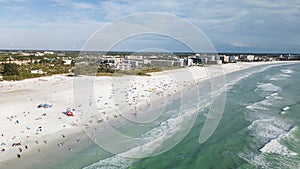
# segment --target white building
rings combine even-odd
[[[187,66],[192,66],[193,64],[193,60],[189,58],[187,61]]]
[[[24,52],[20,55],[25,56],[30,56],[31,54],[32,53],[28,53]]]
[[[44,56],[45,54],[40,52],[36,52],[35,55],[36,56]]]
[[[170,60],[151,60],[151,64],[152,66],[165,67],[173,67],[174,65],[174,61]]]
[[[63,59],[64,65],[71,65],[72,61],[73,60],[66,59],[64,61]]]
[[[246,57],[248,61],[253,61],[255,57],[254,55],[247,55],[247,57]]]
[[[179,63],[179,66],[182,67],[184,66],[184,59],[178,59]]]
[[[55,52],[45,51],[44,54],[47,55],[45,54],[51,55],[55,54],[53,53]]]
[[[144,63],[143,60],[123,60],[123,64],[130,64],[132,68],[142,68]]]
[[[143,56],[133,55],[129,55],[125,56],[126,59],[131,60],[142,60],[145,58]]]
[[[43,74],[45,73],[41,70],[31,70],[31,74]]]
[[[224,57],[224,61],[225,63],[229,63],[230,61],[230,57],[226,55],[222,56]]]
[[[124,70],[122,71],[126,70],[130,70],[131,69],[131,65],[129,64],[124,63],[122,64],[118,64],[116,67],[117,70]]]
[[[147,59],[144,59],[144,63],[145,65],[150,64],[151,64],[151,60]]]

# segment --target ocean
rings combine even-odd
[[[232,168],[249,169],[271,168],[272,169],[292,169],[300,168],[300,63],[283,63],[281,64],[263,65],[232,73],[226,75],[226,84],[227,89],[225,107],[223,115],[219,124],[215,131],[209,139],[203,143],[199,144],[199,134],[207,118],[210,108],[209,104],[211,100],[209,90],[209,83],[200,84],[198,91],[203,97],[197,99],[189,98],[192,105],[198,105],[193,107],[183,106],[179,106],[183,103],[178,99],[169,104],[163,115],[150,124],[138,125],[138,130],[145,131],[140,135],[137,134],[137,124],[127,123],[118,131],[128,133],[132,132],[132,136],[149,138],[149,142],[144,145],[139,145],[139,149],[133,149],[117,154],[112,154],[100,148],[95,144],[92,143],[87,147],[67,157],[56,163],[51,165],[51,168],[64,169],[75,169],[79,168],[90,169],[120,169],[124,168],[139,169],[165,169],[169,168],[176,169],[228,169]],[[155,146],[158,144],[166,147],[170,147],[170,149],[157,155],[143,158],[132,158],[124,157],[138,152],[138,150],[154,147],[159,153],[160,147]],[[172,133],[183,134],[185,137],[177,142],[178,135]],[[183,120],[175,120],[180,115],[187,115]],[[189,121],[185,120],[192,120],[193,124],[191,130],[189,127]],[[171,139],[162,139],[166,137]]]

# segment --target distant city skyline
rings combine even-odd
[[[231,0],[225,1],[217,0],[213,1],[201,0],[182,1],[168,0],[162,2],[156,1],[116,0],[109,1],[97,0],[46,0],[42,1],[34,0],[0,0],[0,49],[26,49],[49,50],[78,50],[82,49],[87,40],[98,30],[102,27],[120,18],[125,16],[143,12],[160,12],[177,16],[191,23],[201,30],[210,40],[218,52],[289,53],[300,53],[300,36],[299,32],[300,24],[300,1],[260,0],[252,0],[246,1]],[[148,36],[142,37],[132,38],[114,47],[116,51],[139,51],[149,48],[161,48],[164,50],[174,52],[184,52],[189,50],[174,39],[156,36]],[[113,36],[114,32],[107,36]]]

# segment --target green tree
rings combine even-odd
[[[17,75],[18,77],[19,73],[18,68],[19,67],[17,64],[11,63],[6,63],[4,64],[3,65],[3,70],[2,74],[5,76],[12,76]]]
[[[110,65],[101,64],[100,64],[97,70],[97,73],[113,73],[116,71],[109,66]]]
[[[0,64],[0,74],[2,74],[4,69],[4,65],[2,64]]]

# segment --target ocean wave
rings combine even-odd
[[[256,91],[257,90],[271,92],[277,92],[281,90],[281,88],[271,83],[261,83],[263,84],[258,84],[257,87]]]
[[[291,107],[287,106],[285,107],[281,110],[285,111],[289,109]]]
[[[294,166],[293,159],[290,163],[285,161],[285,157],[294,158],[297,154],[280,143],[280,139],[293,138],[293,131],[297,128],[290,125],[290,124],[285,121],[276,117],[264,116],[260,116],[258,120],[254,120],[247,128],[255,138],[251,147],[251,149],[246,150],[238,155],[249,163],[259,168],[273,168],[278,163],[288,168]],[[280,155],[278,156],[271,157],[277,159],[271,160],[265,155],[270,153]],[[252,149],[258,146],[262,147],[258,149],[260,153],[259,153]],[[278,169],[283,167],[277,167]]]
[[[252,104],[248,106],[246,106],[247,109],[252,110],[267,110],[267,108],[262,105],[261,102],[257,102],[257,103]]]
[[[259,168],[274,168],[274,165],[278,165],[277,162],[282,164],[284,166],[294,166],[293,160],[285,163],[284,160],[287,157],[295,158],[298,154],[288,148],[280,143],[280,139],[285,139],[288,137],[293,137],[293,132],[296,127],[293,127],[290,122],[287,121],[276,114],[270,112],[274,107],[274,106],[284,111],[288,110],[290,106],[285,106],[277,107],[281,104],[275,104],[278,99],[280,100],[281,98],[277,92],[270,95],[263,100],[252,104],[246,107],[251,110],[249,114],[250,114],[247,120],[252,122],[247,128],[250,132],[251,135],[255,138],[252,143],[251,149],[245,151],[240,154],[240,157],[247,161],[251,164]],[[276,158],[278,160],[275,164],[273,160],[272,161],[265,155],[270,153],[280,155],[278,156],[272,156],[272,158]],[[258,148],[259,152],[253,151],[253,148]]]
[[[251,132],[253,136],[255,136],[258,142],[259,141],[261,143],[265,143],[280,136],[281,135],[286,133],[286,132],[291,126],[284,121],[280,119],[273,117],[271,117],[267,119],[261,119],[253,121],[251,125],[247,127]]]
[[[272,139],[271,141],[264,145],[264,147],[260,149],[261,152],[266,153],[271,153],[278,154],[286,156],[294,156],[298,154],[290,150],[286,147],[281,144],[280,144],[279,140],[281,139],[282,135],[281,136],[275,139]]]
[[[231,89],[236,83],[244,79],[245,79],[250,76],[257,73],[260,73],[274,67],[280,66],[278,65],[273,64],[275,65],[270,65],[263,67],[263,68],[250,71],[244,73],[246,74],[242,75],[241,75],[230,80],[226,79],[227,80],[229,80],[226,83],[226,85],[227,89]]]
[[[285,106],[285,107],[281,109],[283,110],[279,113],[281,114],[285,114],[288,109],[289,111],[290,107],[289,106]]]
[[[133,162],[134,164],[134,160],[132,159],[127,158],[117,155],[111,157],[110,158],[104,159],[100,161],[89,166],[82,168],[85,169],[125,169],[132,165]]]
[[[295,72],[291,69],[281,69],[280,71],[283,73],[287,74],[291,74]]]
[[[181,112],[180,115],[171,118],[161,123],[156,127],[148,131],[140,136],[139,138],[144,138],[147,140],[145,144],[135,147],[127,151],[113,156],[99,161],[98,162],[84,168],[85,169],[103,169],[101,168],[116,169],[114,168],[122,169],[129,168],[127,167],[134,165],[132,164],[138,160],[137,158],[126,158],[129,157],[135,156],[137,157],[144,153],[149,155],[154,153],[166,140],[171,138],[177,133],[187,129],[185,123],[189,121],[190,118],[194,118],[194,115],[202,108],[193,109],[189,108]],[[202,106],[204,107],[208,105]]]
[[[281,98],[277,92],[274,93],[270,95],[265,97],[267,99],[281,99]]]
[[[231,82],[226,82],[226,86],[228,90],[229,89],[232,87],[238,82],[244,79],[245,79],[254,73],[255,73],[254,71],[253,73],[249,73],[245,75],[239,77],[235,79],[230,81]]]
[[[291,75],[285,74],[277,74],[274,76],[269,77],[269,80],[274,81],[280,81],[288,79],[288,77],[292,76]]]
[[[269,110],[269,107],[274,105],[275,102],[283,98],[279,96],[278,93],[273,93],[273,94],[266,96],[264,100],[259,101],[245,107],[248,109],[253,111],[262,110]]]
[[[264,169],[271,168],[268,166],[270,166],[269,162],[262,156],[250,151],[246,151],[241,153],[240,152],[239,157],[248,162],[248,163],[253,165],[257,167],[258,168]]]
[[[281,69],[280,72],[282,72],[273,76],[269,77],[269,80],[274,81],[280,81],[285,80],[290,77],[293,72],[294,74],[294,71],[290,69]]]
[[[293,72],[291,69],[282,69],[278,74],[271,76],[265,76],[266,78],[264,83],[258,83],[255,91],[257,95],[263,97],[264,99],[250,105],[244,105],[249,110],[246,114],[246,120],[252,123],[247,127],[247,128],[253,138],[252,142],[249,144],[249,148],[246,148],[238,155],[243,159],[256,168],[272,168],[276,169],[287,168],[296,168],[300,166],[296,163],[298,159],[297,153],[293,151],[294,144],[292,148],[281,144],[281,140],[285,142],[287,138],[289,140],[296,136],[293,133],[296,127],[293,127],[292,123],[276,112],[284,111],[288,111],[289,107],[290,106],[282,105],[283,99],[278,93],[282,90],[280,87],[273,84],[268,80],[285,80],[290,77]]]
[[[246,150],[238,155],[240,157],[249,163],[257,167],[258,168],[267,168],[265,169],[272,168],[276,169],[289,168],[295,168],[299,167],[299,164],[298,164],[296,159],[298,154],[289,149],[285,146],[281,144],[280,145],[280,140],[283,139],[293,139],[294,135],[293,133],[298,128],[296,127],[291,127],[290,129],[283,134],[280,135],[276,138],[272,139],[268,142],[261,148],[260,149],[260,153],[259,154],[250,150]],[[273,156],[273,160],[269,160],[269,156],[265,156],[270,153],[275,154],[277,154],[277,156]]]
[[[277,86],[272,83],[257,83],[256,85],[256,89],[254,90],[259,96],[264,97],[273,97],[275,96],[271,94],[277,93],[282,90],[281,87]]]

